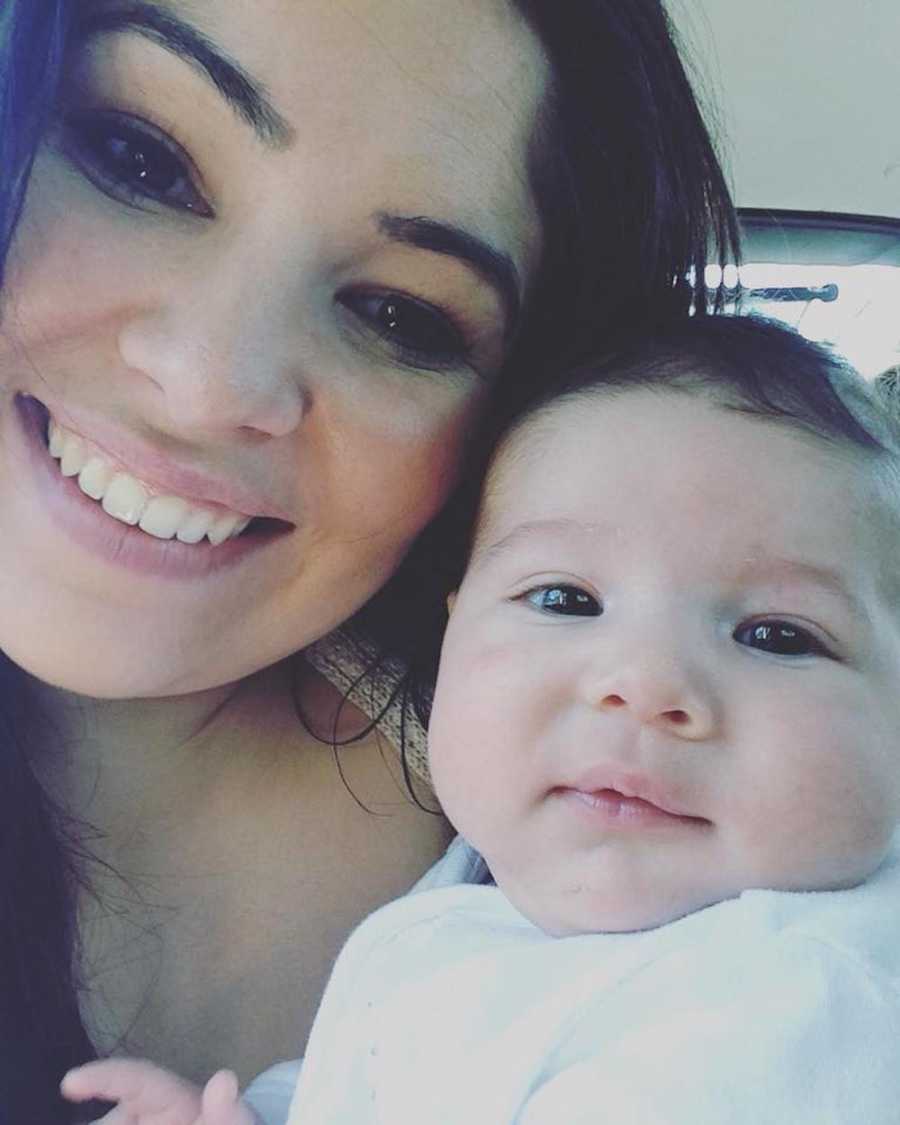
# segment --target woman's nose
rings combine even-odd
[[[118,343],[121,358],[130,371],[148,380],[162,396],[169,425],[186,435],[248,430],[271,436],[283,436],[297,428],[307,407],[308,391],[299,373],[298,340],[293,340],[286,312],[259,287],[252,294],[248,287],[206,277],[200,286],[182,286],[151,305],[134,312],[120,329]]]
[[[620,662],[614,667],[603,670],[592,668],[584,679],[583,691],[585,702],[595,710],[608,713],[619,712],[630,717],[640,725],[664,729],[684,739],[697,741],[712,737],[718,724],[717,708],[709,678],[700,668],[690,666],[676,654],[665,656],[649,651],[640,656]]]

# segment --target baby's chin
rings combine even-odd
[[[631,933],[656,929],[736,895],[673,897],[665,899],[655,897],[653,901],[641,901],[635,897],[620,900],[593,890],[574,888],[550,898],[539,894],[507,894],[513,906],[528,920],[551,937],[568,937],[596,933]]]
[[[885,847],[838,872],[796,875],[793,879],[783,873],[768,879],[764,877],[733,887],[682,888],[667,895],[663,892],[647,895],[617,893],[608,888],[576,886],[548,894],[544,889],[518,886],[508,891],[498,879],[500,887],[521,914],[550,937],[567,937],[595,933],[632,933],[656,929],[703,910],[738,897],[746,891],[754,890],[807,893],[849,890],[862,884],[875,872],[886,857],[889,850]]]

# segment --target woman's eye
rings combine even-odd
[[[468,358],[469,349],[464,335],[448,314],[428,304],[400,294],[366,293],[354,292],[341,296],[341,302],[370,327],[411,365],[441,367],[461,364]]]
[[[528,591],[522,596],[527,603],[544,612],[556,615],[591,617],[599,616],[602,612],[602,607],[597,599],[580,588],[569,585],[540,586]]]
[[[744,624],[738,627],[733,634],[735,640],[740,644],[774,654],[788,656],[830,655],[825,646],[806,630],[790,622],[775,620],[769,620]]]
[[[67,151],[93,183],[106,194],[133,205],[139,205],[151,201],[206,217],[211,216],[212,210],[192,182],[189,159],[175,142],[146,123],[108,110],[67,114],[64,123],[64,144]]]

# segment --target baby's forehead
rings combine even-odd
[[[721,422],[722,428],[749,427],[774,443],[785,436],[789,456],[781,460],[785,485],[789,494],[805,467],[816,481],[823,500],[817,510],[826,530],[833,524],[836,537],[845,513],[859,533],[854,535],[872,567],[877,570],[891,604],[900,607],[900,493],[900,469],[895,458],[822,436],[787,418],[764,416],[743,410],[731,399],[713,392],[656,387],[620,389],[592,388],[545,404],[514,426],[497,445],[486,477],[473,538],[473,554],[488,543],[502,523],[510,503],[528,508],[528,482],[538,476],[552,479],[564,462],[573,471],[567,441],[570,428],[583,430],[593,416],[599,420],[611,406],[616,410],[615,427],[628,427],[628,418],[640,412],[642,402],[665,406],[668,400],[683,407],[672,411],[673,433],[689,416],[683,408],[686,400],[701,399],[711,426]],[[605,462],[603,487],[615,489],[618,466],[615,460]],[[744,490],[754,490],[752,478],[742,482],[735,496],[734,519],[740,520]],[[778,509],[779,518],[792,518],[786,504]],[[678,477],[679,464],[670,464],[672,476]],[[811,519],[811,512],[805,511],[802,518]],[[636,509],[634,520],[642,518]]]
[[[488,496],[538,463],[549,464],[547,459],[564,451],[572,433],[589,431],[596,422],[596,444],[603,441],[603,429],[612,414],[616,432],[627,434],[632,425],[648,414],[664,417],[666,434],[692,428],[697,418],[703,416],[705,429],[720,428],[725,435],[736,427],[777,439],[787,437],[798,472],[807,465],[816,472],[857,478],[866,491],[872,486],[900,513],[900,450],[866,448],[844,436],[823,433],[807,421],[775,410],[768,412],[742,400],[725,385],[707,382],[700,375],[695,381],[618,385],[595,384],[544,402],[516,421],[497,441],[488,466],[484,492]],[[703,456],[703,447],[697,446],[690,451],[695,456]],[[712,452],[718,456],[722,445],[713,445]]]

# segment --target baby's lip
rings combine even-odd
[[[637,799],[669,815],[699,820],[706,820],[686,805],[670,788],[649,774],[626,768],[611,763],[595,765],[555,788],[564,788],[587,794],[598,794],[604,791],[615,793],[623,797]]]

